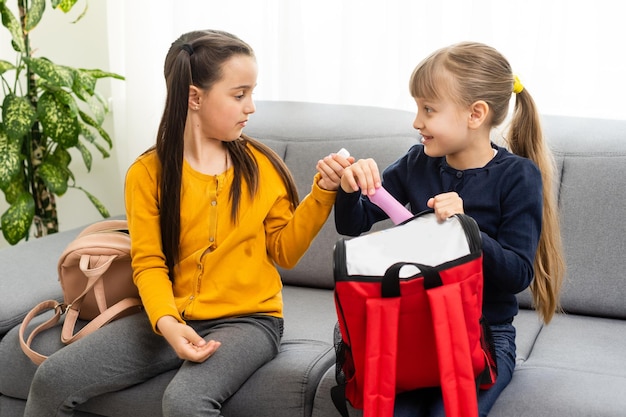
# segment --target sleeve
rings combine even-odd
[[[515,165],[504,175],[507,179],[504,183],[504,192],[501,196],[501,220],[495,237],[482,232],[483,243],[484,269],[485,280],[502,291],[513,294],[518,293],[528,287],[534,276],[534,261],[541,232],[543,209],[542,179],[539,171],[532,162],[526,161],[527,163]]]
[[[155,332],[158,319],[166,315],[171,315],[181,322],[184,322],[178,311],[174,299],[172,287],[161,245],[160,223],[159,219],[158,188],[157,173],[139,160],[130,167],[127,173],[125,183],[125,197],[126,211],[131,239],[131,252],[134,281],[138,288],[142,302]]]
[[[337,192],[325,190],[318,186],[320,175],[316,174],[310,192],[300,203],[294,211],[288,198],[286,192],[280,196],[270,210],[265,220],[265,228],[267,236],[267,246],[269,254],[276,264],[285,268],[293,268],[304,254],[313,240],[325,223],[332,209]]]
[[[335,220],[335,226],[338,233],[348,236],[357,236],[370,230],[375,223],[387,219],[388,215],[381,209],[370,201],[368,197],[364,196],[359,192],[347,193],[340,188],[337,195],[334,214]],[[404,194],[402,184],[402,178],[406,178],[406,170],[409,154],[407,153],[384,170],[382,174],[383,187],[402,204],[405,205],[408,201],[408,197]]]

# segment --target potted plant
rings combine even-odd
[[[97,69],[74,68],[57,64],[45,57],[35,56],[28,36],[41,20],[46,8],[46,0],[16,0],[20,16],[15,16],[6,4],[6,0],[0,0],[0,12],[2,23],[10,32],[12,48],[16,51],[15,63],[0,58],[0,75],[3,94],[0,130],[0,187],[10,207],[0,216],[0,221],[3,237],[12,245],[29,237],[32,227],[36,238],[59,231],[55,197],[61,196],[70,188],[81,189],[103,217],[109,217],[108,211],[95,196],[76,184],[76,180],[70,168],[71,156],[69,149],[77,149],[89,172],[93,158],[90,148],[94,148],[106,159],[112,146],[112,140],[102,126],[105,116],[109,111],[107,101],[95,90],[97,79],[108,77],[123,80],[122,76]],[[78,0],[49,0],[52,8],[68,13]],[[86,7],[79,19],[86,13]]]

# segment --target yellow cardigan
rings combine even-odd
[[[256,314],[264,314],[281,317],[283,312],[280,277],[275,264],[288,269],[295,266],[325,222],[333,207],[336,192],[324,190],[317,185],[319,174],[315,176],[311,191],[294,211],[290,204],[285,185],[269,160],[255,149],[250,147],[258,162],[260,177],[258,193],[253,201],[248,197],[247,188],[243,187],[237,225],[233,224],[230,215],[229,191],[233,177],[233,168],[220,175],[210,176],[194,171],[185,161],[182,176],[180,256],[175,273],[175,285],[171,285],[161,245],[159,218],[160,180],[160,164],[154,151],[138,157],[126,174],[125,201],[131,239],[131,249],[134,278],[146,311],[155,330],[158,319],[166,315],[175,316],[180,322]]]

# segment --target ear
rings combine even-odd
[[[190,85],[189,90],[189,94],[188,105],[190,110],[198,110],[200,105],[201,95],[201,90],[197,87],[193,85]]]
[[[480,100],[473,103],[470,107],[470,113],[469,117],[468,126],[472,129],[477,129],[486,121],[489,114],[490,109],[488,104],[484,100]]]

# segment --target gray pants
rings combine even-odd
[[[88,336],[63,348],[52,355],[39,367],[32,382],[24,416],[29,417],[54,416],[72,416],[76,406],[97,395],[119,390],[145,381],[155,376],[174,369],[179,369],[165,391],[162,404],[164,416],[220,416],[221,404],[234,394],[257,369],[277,355],[283,328],[283,319],[266,316],[253,316],[187,323],[207,340],[211,339],[222,342],[220,348],[204,363],[194,363],[180,360],[164,338],[154,333],[145,314],[140,313],[114,321]]]

